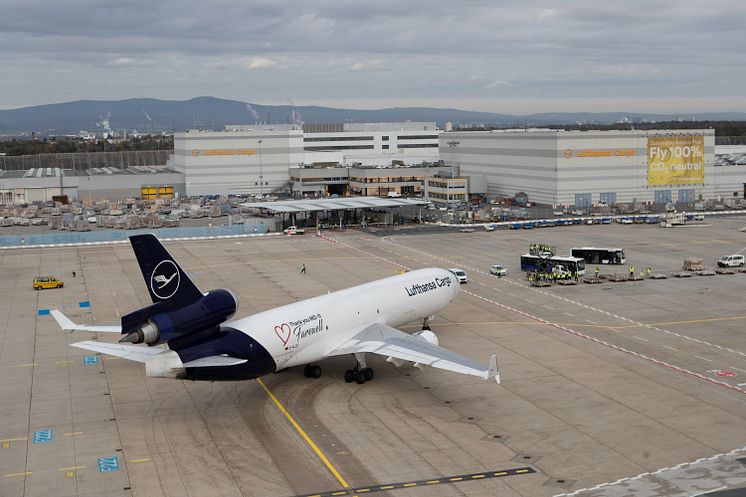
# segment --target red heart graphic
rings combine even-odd
[[[289,324],[285,323],[281,325],[273,327],[275,332],[282,342],[284,347],[290,339],[291,333],[291,328]]]

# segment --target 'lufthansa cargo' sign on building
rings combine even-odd
[[[220,156],[243,155],[253,155],[257,152],[252,149],[211,149],[203,150],[193,149],[191,153],[193,157],[204,156]]]
[[[582,158],[585,157],[629,157],[637,155],[635,149],[604,149],[582,150],[565,149],[563,153],[564,157],[569,159],[573,157],[573,156]]]
[[[704,185],[704,136],[673,136],[671,137],[648,137],[648,186],[687,185]]]

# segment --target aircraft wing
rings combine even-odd
[[[495,355],[491,356],[489,368],[470,359],[428,342],[421,338],[407,334],[382,323],[376,323],[365,328],[352,338],[342,344],[328,355],[332,356],[356,353],[372,353],[400,360],[409,361],[459,373],[477,376],[486,380],[493,377],[500,384],[500,378]]]
[[[121,325],[94,325],[76,324],[61,312],[58,309],[50,310],[50,313],[57,322],[63,331],[85,331],[98,332],[121,333],[122,329]]]
[[[95,341],[84,341],[71,344],[73,346],[79,348],[110,355],[133,361],[144,363],[150,358],[154,356],[168,351],[169,350],[157,347],[152,347],[99,342]],[[183,364],[183,367],[189,368],[194,367],[206,367],[229,366],[241,364],[248,361],[245,359],[237,358],[225,355],[220,355],[216,356],[209,356],[200,358]]]

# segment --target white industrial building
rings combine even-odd
[[[661,204],[672,202],[688,203],[725,197],[743,196],[746,168],[733,163],[723,164],[715,160],[715,138],[714,129],[692,130],[575,131],[553,130],[531,130],[448,132],[440,135],[440,157],[447,164],[460,165],[461,175],[468,176],[477,174],[486,176],[488,193],[497,196],[512,196],[519,192],[526,192],[531,202],[556,206],[573,206],[586,207],[598,202],[605,202],[609,204],[643,202]]]
[[[184,184],[183,175],[179,173],[162,166],[131,166],[126,168],[103,167],[80,170],[53,168],[32,168],[25,170],[0,170],[0,205],[9,205],[50,201],[59,196],[66,196],[70,200],[84,201],[115,200],[180,196],[184,196]]]
[[[187,195],[266,193],[274,192],[289,187],[289,168],[305,165],[349,166],[360,165],[378,165],[395,163],[406,165],[437,161],[439,153],[439,133],[434,122],[406,122],[396,123],[307,124],[302,127],[295,125],[228,125],[224,131],[212,132],[192,131],[174,134],[174,154],[167,165],[184,174]]]

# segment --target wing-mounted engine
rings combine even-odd
[[[232,317],[238,309],[238,301],[231,291],[224,289],[217,289],[211,291],[190,303],[176,302],[169,300],[162,301],[131,313],[122,317],[122,333],[126,335],[119,342],[144,343],[154,345],[167,342],[175,338],[211,329],[218,329],[219,325]]]

